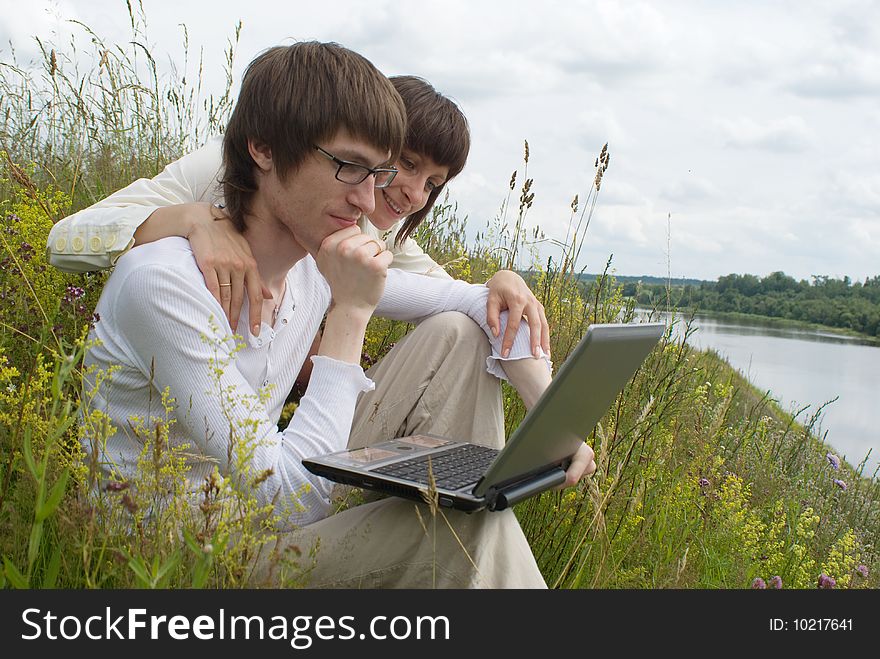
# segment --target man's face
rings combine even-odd
[[[375,208],[375,178],[371,175],[359,184],[344,183],[335,178],[338,165],[315,149],[305,159],[297,170],[290,172],[285,180],[281,181],[273,169],[260,182],[260,193],[264,197],[273,216],[290,230],[297,242],[313,256],[317,251],[325,237],[339,230],[356,224],[362,215],[369,215]],[[341,129],[331,140],[317,145],[337,158],[374,168],[387,165],[391,154],[353,136]]]

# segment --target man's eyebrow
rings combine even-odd
[[[352,149],[341,148],[335,154],[338,158],[361,164],[373,168],[385,168],[390,166],[393,162],[391,158],[387,158],[381,162],[375,165],[370,165],[368,157],[360,151]]]

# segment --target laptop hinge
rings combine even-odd
[[[486,497],[489,502],[488,509],[494,511],[500,511],[512,506],[521,501],[536,494],[551,488],[564,482],[566,477],[566,471],[559,466],[535,477],[499,489],[491,488]]]

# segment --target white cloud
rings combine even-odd
[[[774,119],[761,123],[749,117],[741,117],[734,119],[718,119],[716,123],[720,131],[725,144],[736,148],[757,149],[772,151],[797,152],[805,150],[811,144],[811,133],[804,119],[798,116],[788,116],[778,119]]]
[[[717,200],[719,195],[719,189],[713,182],[705,178],[696,176],[680,179],[663,188],[661,195],[670,201],[679,203],[707,201]]]
[[[799,67],[788,86],[793,92],[809,97],[847,98],[856,97],[880,97],[880,55],[865,48],[856,48],[843,44],[836,44],[833,48],[823,47],[820,51],[819,57],[805,66]]]

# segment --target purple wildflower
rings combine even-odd
[[[867,579],[869,572],[868,568],[865,564],[861,564],[856,568],[856,572],[864,578]]]
[[[71,285],[67,285],[65,294],[62,299],[65,303],[69,304],[73,304],[77,300],[81,298],[85,295],[85,291],[83,288]]]
[[[20,258],[24,261],[30,261],[35,254],[35,250],[30,244],[26,242],[22,242],[19,247],[18,252]]]
[[[841,490],[846,491],[847,489],[847,485],[845,481],[838,479],[833,479],[833,483],[841,489]]]
[[[830,452],[826,454],[826,458],[831,466],[832,468],[836,470],[840,468],[840,461],[839,457],[834,454]]]
[[[832,589],[836,587],[836,580],[833,578],[823,573],[818,576],[818,588],[823,589]]]
[[[700,488],[704,488],[709,486],[710,482],[707,478],[703,477],[699,479],[698,484]]]
[[[751,587],[753,589],[766,589],[767,585],[765,581],[760,577],[756,577],[753,581]]]
[[[770,580],[770,586],[774,589],[783,589],[783,584],[781,576],[775,574]]]

